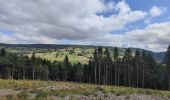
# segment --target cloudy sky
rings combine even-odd
[[[132,47],[141,48],[154,51],[165,51],[170,42],[170,9],[169,11],[170,0],[0,0],[0,43],[37,43],[60,44],[70,44],[93,45],[103,45],[107,46],[128,47]]]

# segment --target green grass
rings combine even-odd
[[[79,48],[75,48],[73,51],[76,53],[70,53],[70,51],[65,49],[60,49],[56,51],[50,51],[42,53],[38,53],[34,54],[37,56],[35,57],[39,57],[52,61],[56,61],[63,62],[64,59],[67,54],[68,57],[70,62],[73,64],[80,62],[83,64],[87,64],[89,60],[90,57],[92,57],[93,51],[93,49],[85,49],[83,52],[83,50]],[[31,57],[32,53],[31,51],[29,54],[25,54],[30,57]],[[78,54],[82,54],[83,55],[78,55]],[[57,57],[56,55],[57,53]]]
[[[26,99],[37,100],[47,99],[51,100],[51,97],[55,96],[58,97],[62,98],[66,96],[82,95],[86,96],[90,95],[94,95],[95,96],[98,91],[100,91],[105,94],[110,93],[112,93],[118,96],[121,95],[126,95],[138,93],[139,94],[145,94],[150,95],[161,96],[170,97],[170,92],[168,91],[163,91],[147,89],[140,89],[127,87],[113,86],[103,86],[102,90],[98,85],[90,84],[86,84],[69,82],[65,82],[47,81],[39,81],[21,80],[0,80],[0,91],[5,91],[9,91],[9,93],[5,95],[1,95],[1,92],[0,93],[0,98],[4,98],[1,100],[10,100],[10,98],[18,100],[22,100]]]
[[[14,53],[16,53],[26,55],[30,57],[31,57],[33,52],[35,52],[36,57],[40,57],[44,59],[51,60],[49,61],[54,61],[63,62],[64,59],[66,55],[67,55],[72,65],[73,64],[80,62],[83,64],[88,64],[90,58],[93,57],[94,48],[71,48],[55,49],[44,49],[38,48],[40,49],[36,48],[26,48],[28,49],[21,48],[17,47],[19,48],[8,48],[7,51]],[[120,50],[120,57],[123,57],[124,53],[124,50]],[[113,54],[113,50],[110,51],[112,57]],[[73,53],[70,52],[73,51]],[[55,55],[58,54],[58,56]],[[104,51],[104,48],[103,49]],[[82,55],[79,55],[80,54]]]

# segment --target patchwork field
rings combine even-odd
[[[24,54],[30,57],[32,56],[33,51],[35,51],[35,56],[38,57],[39,57],[52,61],[64,62],[63,61],[66,55],[68,56],[70,62],[73,64],[80,62],[83,64],[87,64],[89,60],[93,55],[94,49],[92,48],[87,49],[75,48],[69,48],[65,49],[60,49],[54,50],[56,49],[46,50],[40,50],[42,51],[35,50],[31,50],[26,54]],[[14,52],[14,50],[10,50],[13,52]],[[21,52],[20,50],[19,52]]]
[[[87,64],[90,58],[91,56],[92,58],[93,49],[86,49],[84,52],[82,49],[78,48],[77,49],[71,50],[62,49],[54,51],[42,53],[36,53],[36,56],[39,57],[53,61],[56,61],[63,62],[65,56],[67,55],[71,63],[75,63],[80,62],[83,64]]]
[[[37,49],[35,44],[32,48],[31,44],[30,46],[23,47],[21,46],[4,46],[0,46],[0,48],[4,48],[8,51],[12,53],[18,54],[22,54],[31,57],[33,52],[35,52],[36,57],[40,57],[49,60],[54,61],[63,62],[65,55],[67,55],[71,63],[74,64],[78,62],[81,62],[83,64],[87,64],[90,58],[93,57],[93,53],[95,48],[98,48],[94,46],[93,47],[81,46],[68,46],[58,47],[58,46],[54,48],[47,48],[51,46],[50,45],[46,45],[46,48],[43,48],[43,46],[39,45],[40,47],[38,48]],[[161,53],[153,53],[153,58],[154,56],[155,60],[159,62],[162,61],[163,57],[164,57],[164,53],[163,52]],[[126,49],[124,48],[119,48],[119,51],[120,57],[123,57]],[[112,57],[114,48],[113,47],[109,47],[110,57],[111,55]],[[131,48],[132,50],[133,55],[135,54],[136,48]],[[142,49],[138,49],[142,52],[143,51]],[[105,47],[103,47],[103,50],[105,50]],[[144,51],[148,52],[150,51],[145,50]],[[2,45],[1,43],[0,45]]]
[[[89,61],[93,56],[94,48],[77,48],[79,47],[75,48],[69,47],[70,48],[54,49],[46,49],[38,48],[40,49],[32,48],[7,48],[7,51],[18,54],[23,54],[27,56],[31,57],[34,51],[36,57],[38,57],[52,61],[64,62],[63,61],[66,55],[68,56],[69,60],[72,64],[77,64],[75,63],[81,62],[83,64],[87,64]],[[121,57],[123,56],[124,50],[122,49],[120,49],[120,53],[119,51]],[[110,49],[111,56],[112,56],[113,50]]]
[[[40,81],[20,80],[0,80],[0,100],[169,100],[170,94],[170,92],[166,91],[162,91],[147,89],[140,89],[124,87],[108,86],[101,86],[90,84],[86,84],[67,82],[45,81]]]

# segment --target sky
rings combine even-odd
[[[41,43],[50,44],[66,44],[89,45],[111,46],[118,47],[132,47],[145,49],[150,50],[157,52],[165,51],[170,43],[170,9],[169,11],[170,0],[0,0],[0,43],[25,44]]]

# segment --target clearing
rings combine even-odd
[[[113,86],[102,86],[91,84],[76,83],[70,82],[66,82],[46,81],[41,81],[21,80],[0,80],[0,100],[170,100],[170,92],[168,91],[163,91],[147,89],[139,89],[127,87]]]

